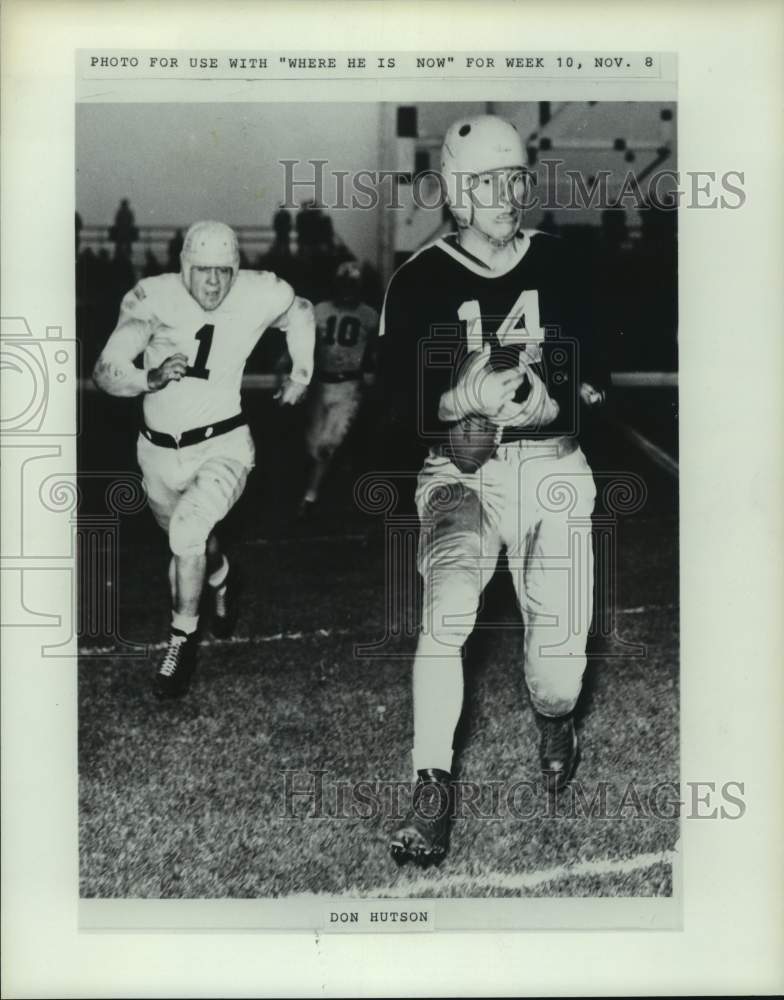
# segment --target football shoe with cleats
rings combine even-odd
[[[550,718],[537,712],[537,719],[540,731],[540,744],[539,749],[541,769],[546,790],[552,795],[557,795],[563,790],[571,779],[577,764],[579,755],[578,742],[572,714]]]
[[[180,697],[186,693],[189,687],[195,667],[197,646],[197,633],[187,634],[176,628],[172,628],[167,646],[161,659],[155,679],[155,695],[162,700]]]
[[[390,840],[390,850],[395,861],[400,865],[410,860],[424,867],[431,864],[438,864],[444,857],[448,849],[452,806],[452,778],[450,773],[439,769],[424,769],[417,772],[418,776],[413,789],[412,806],[401,824],[393,833]]]

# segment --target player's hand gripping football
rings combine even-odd
[[[442,397],[439,413],[442,419],[450,423],[446,453],[461,472],[474,473],[492,456],[500,438],[501,425],[496,422],[498,415],[511,405],[516,392],[526,375],[518,368],[495,371],[489,366],[490,348],[487,344],[483,349],[472,353],[460,373],[454,390]]]
[[[185,376],[188,365],[188,358],[180,352],[170,356],[159,367],[148,370],[147,377],[149,391],[158,391],[172,381],[179,381]]]
[[[553,422],[559,414],[560,408],[557,402],[550,397],[546,385],[521,353],[519,361],[519,369],[528,384],[527,396],[520,402],[512,401],[504,405],[495,419],[500,423],[517,427],[527,427],[542,428]]]
[[[455,392],[456,401],[458,409],[463,411],[460,416],[475,414],[494,420],[512,401],[527,374],[518,367],[496,371],[489,367],[490,347],[486,344],[481,351],[474,352],[470,357],[458,381]]]
[[[278,401],[279,405],[295,405],[303,399],[307,391],[307,385],[301,383],[293,380],[288,375],[284,375],[280,387],[274,397]]]

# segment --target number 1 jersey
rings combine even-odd
[[[263,332],[289,308],[294,298],[293,288],[270,272],[240,271],[227,296],[215,310],[204,310],[188,292],[179,274],[168,274],[142,279],[123,299],[118,327],[126,323],[146,323],[149,339],[144,355],[144,369],[156,368],[171,355],[181,353],[189,359],[186,376],[179,382],[171,382],[161,390],[145,394],[143,405],[145,422],[152,429],[176,436],[187,430],[211,424],[234,416],[241,411],[241,384],[246,361]]]

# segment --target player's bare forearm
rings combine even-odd
[[[123,362],[107,358],[102,355],[98,360],[93,371],[93,379],[97,387],[110,395],[120,397],[135,397],[149,390],[147,372],[136,368],[132,362]]]
[[[313,372],[316,324],[312,304],[306,299],[296,296],[281,322],[277,324],[285,333],[288,350],[292,360],[291,380],[302,385],[309,385]]]
[[[93,370],[93,379],[98,388],[111,395],[121,397],[134,397],[150,390],[151,386],[148,382],[148,372],[135,367],[134,360],[146,348],[150,336],[147,324],[139,321],[121,322],[108,340]]]

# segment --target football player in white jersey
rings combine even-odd
[[[236,611],[234,582],[213,530],[239,499],[254,463],[254,444],[241,408],[241,381],[247,359],[263,332],[271,326],[284,330],[293,364],[277,395],[283,406],[301,401],[312,376],[315,330],[312,303],[296,296],[292,288],[270,272],[240,271],[238,237],[228,225],[212,221],[195,222],[186,235],[181,256],[181,272],[143,279],[123,299],[119,320],[96,364],[93,377],[99,388],[114,396],[143,396],[144,425],[138,440],[137,455],[153,516],[167,534],[172,555],[169,572],[173,611],[170,638],[155,679],[156,694],[161,698],[177,697],[187,691],[195,664],[199,610],[206,578],[214,635],[230,635]],[[143,355],[143,368],[134,364]]]
[[[361,272],[355,261],[345,261],[337,267],[334,298],[317,303],[315,307],[317,334],[313,387],[310,398],[306,439],[310,468],[306,489],[298,511],[300,517],[306,517],[314,509],[322,482],[335,455],[345,440],[357,416],[361,404],[364,385],[372,379],[379,318],[375,309],[361,301]]]

